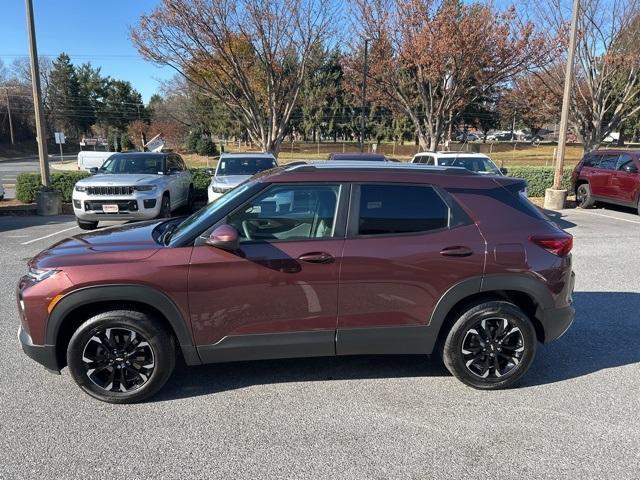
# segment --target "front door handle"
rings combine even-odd
[[[328,253],[324,252],[313,252],[307,253],[299,256],[298,260],[309,263],[325,264],[332,263],[336,260],[334,257]]]
[[[441,250],[440,254],[444,256],[465,257],[473,255],[473,250],[468,247],[462,246],[450,246],[452,247],[447,247]]]

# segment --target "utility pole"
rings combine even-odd
[[[364,61],[363,70],[362,93],[362,101],[360,137],[360,151],[364,153],[365,118],[366,100],[366,88],[368,69],[368,44],[370,40],[369,38],[364,38]]]
[[[8,88],[5,88],[7,106],[10,134],[11,144],[13,145],[15,144],[13,127],[12,122],[11,109]]]
[[[40,78],[37,50],[32,0],[25,0],[26,5],[29,42],[31,71],[35,120],[40,166],[41,180],[43,187],[50,187],[50,177],[44,118],[42,104]]]
[[[577,25],[580,6],[580,0],[573,0],[572,16],[565,78],[559,135],[555,161],[555,170],[553,187],[546,190],[544,206],[551,209],[560,209],[564,207],[567,191],[562,189],[562,181],[564,160],[568,125],[568,120],[571,98],[571,91],[573,83],[575,53],[577,34]]]

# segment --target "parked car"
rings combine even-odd
[[[372,153],[359,153],[330,153],[328,160],[333,161],[371,161],[384,162],[389,160],[382,154]]]
[[[247,181],[188,218],[131,224],[72,237],[43,251],[29,262],[29,273],[20,280],[17,291],[20,322],[19,337],[25,353],[54,372],[68,366],[72,378],[86,393],[104,401],[118,403],[139,401],[157,392],[171,375],[178,354],[189,364],[295,357],[374,354],[441,354],[449,371],[468,386],[488,390],[508,387],[523,376],[533,361],[538,342],[547,343],[561,336],[573,322],[572,237],[553,224],[519,192],[523,187],[522,179],[478,175],[461,168],[425,168],[417,165],[376,162],[321,162],[282,167]]]
[[[78,181],[74,188],[72,199],[75,217],[80,228],[90,230],[97,228],[99,221],[112,220],[142,220],[170,217],[173,211],[182,207],[193,208],[194,190],[191,174],[180,156],[173,153],[138,153],[120,153],[110,156],[101,167],[92,169],[93,176]]]
[[[510,132],[496,132],[491,134],[487,135],[487,141],[511,141],[514,139],[514,135]]]
[[[5,194],[5,190],[2,182],[2,178],[0,178],[0,201],[4,199]]]
[[[581,208],[590,208],[597,202],[616,204],[637,209],[640,215],[640,150],[596,150],[586,154],[575,168],[572,174],[573,189],[576,195],[576,203]]]
[[[481,140],[481,138],[477,135],[473,133],[469,132],[462,132],[457,135],[456,136],[456,141],[463,142],[473,142]]]
[[[443,166],[460,167],[480,174],[503,175],[507,173],[507,168],[498,168],[492,160],[486,155],[478,153],[458,152],[422,152],[417,154],[412,158],[411,163],[422,164],[430,166]]]
[[[118,152],[98,151],[80,151],[77,156],[77,160],[78,170],[83,171],[81,170],[90,171],[94,168],[100,168],[108,158],[117,153]]]
[[[208,190],[208,203],[212,202],[224,194],[250,178],[256,174],[274,168],[278,166],[276,159],[272,154],[266,153],[244,153],[240,154],[232,153],[223,153],[220,157],[215,172],[212,171],[212,178]]]

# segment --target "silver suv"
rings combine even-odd
[[[108,158],[100,168],[91,169],[94,175],[76,183],[73,194],[73,208],[79,227],[88,230],[96,229],[99,221],[112,220],[141,220],[170,217],[172,211],[182,207],[192,208],[194,197],[192,176],[181,157],[173,153],[149,153],[137,152],[115,154]]]
[[[208,202],[210,203],[249,178],[258,173],[278,166],[277,162],[274,156],[269,153],[223,153],[219,160],[208,189]]]

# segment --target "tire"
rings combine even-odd
[[[582,183],[577,186],[576,191],[576,205],[580,208],[586,209],[591,207],[596,203],[592,196],[589,184],[587,183]]]
[[[190,214],[194,211],[194,204],[195,202],[193,185],[190,185],[188,195],[186,207],[187,213]]]
[[[101,401],[118,404],[139,402],[155,394],[161,389],[172,374],[175,364],[175,339],[150,316],[142,312],[127,310],[114,310],[96,315],[85,322],[74,332],[67,349],[67,361],[72,378],[84,392]]]
[[[163,218],[170,218],[171,216],[171,205],[170,198],[168,193],[165,193],[162,198],[161,203],[161,207],[159,212],[156,218],[162,219]]]
[[[495,390],[509,387],[519,380],[528,370],[535,356],[537,341],[535,330],[530,320],[522,310],[512,303],[504,301],[490,301],[470,308],[458,318],[447,335],[442,348],[442,355],[445,366],[457,379],[474,388],[484,390]]]
[[[82,221],[78,219],[77,220],[78,227],[84,230],[94,230],[98,227],[98,222],[96,221]]]

